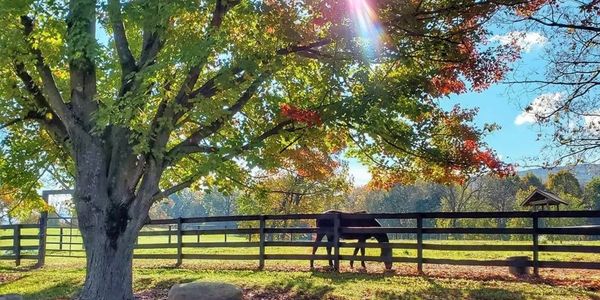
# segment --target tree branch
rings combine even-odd
[[[584,31],[600,32],[600,28],[596,27],[589,26],[583,25],[568,24],[560,23],[552,21],[548,22],[532,16],[531,16],[526,19],[532,20],[546,26],[573,29],[586,30]]]
[[[49,112],[51,117],[50,119],[44,118],[46,117],[41,115],[39,119],[43,121],[42,124],[54,135],[57,140],[62,141],[68,137],[68,133],[64,123],[59,119],[48,103],[41,90],[36,84],[33,79],[26,70],[24,64],[17,62],[14,65],[14,69],[17,76],[22,82],[27,92],[32,96],[36,106],[40,109]]]
[[[232,106],[228,108],[224,116],[218,118],[206,126],[202,126],[195,130],[191,135],[168,152],[167,156],[171,158],[177,157],[185,153],[184,149],[191,147],[197,146],[200,141],[220,130],[228,120],[229,120],[242,109],[255,93],[260,85],[270,74],[268,73],[264,73],[252,82],[250,85]]]
[[[75,124],[73,115],[69,108],[67,107],[57,86],[51,70],[49,66],[45,64],[44,59],[40,50],[33,48],[29,42],[28,43],[29,50],[35,57],[35,66],[42,79],[43,90],[47,97],[44,101],[46,106],[52,110],[65,124],[70,126]],[[24,35],[27,40],[33,31],[33,20],[27,16],[21,16],[21,23],[24,28]],[[28,79],[24,80],[24,84],[26,82],[35,85],[32,78],[27,74]],[[24,71],[25,69],[24,65],[19,62],[17,67]],[[38,94],[39,91],[29,90],[34,92],[34,96]],[[17,70],[18,75],[20,70]],[[33,89],[37,89],[37,85],[36,87]]]
[[[68,57],[69,64],[71,103],[72,110],[77,120],[76,124],[82,129],[82,133],[89,134],[95,126],[93,119],[93,115],[98,111],[98,103],[96,97],[97,88],[95,55],[94,50],[97,46],[96,33],[96,0],[71,0],[69,3],[69,17],[67,21],[67,42],[73,49],[69,52],[73,53]]]
[[[122,76],[123,80],[138,69],[134,58],[131,52],[122,18],[120,0],[108,0],[108,13],[112,29],[118,56],[120,60],[122,71]]]
[[[326,38],[327,39],[322,39],[308,44],[306,45],[293,45],[276,51],[276,54],[281,55],[285,55],[293,53],[302,52],[304,51],[309,52],[315,48],[327,45],[333,42],[333,40]]]
[[[284,131],[285,127],[293,123],[293,120],[286,120],[279,123],[272,128],[266,131],[262,134],[253,139],[239,148],[234,150],[223,156],[219,158],[222,161],[227,161],[232,159],[236,156],[246,151],[251,150],[255,146],[261,143],[269,137],[277,134]],[[161,199],[186,188],[190,186],[195,182],[201,178],[202,174],[193,174],[185,180],[162,191],[153,196],[152,200],[153,202]],[[295,129],[289,129],[293,131]]]

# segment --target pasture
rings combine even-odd
[[[517,279],[509,275],[506,267],[474,267],[431,265],[425,266],[423,275],[417,274],[415,264],[395,264],[393,272],[384,272],[381,263],[367,261],[367,270],[350,269],[347,261],[342,261],[340,274],[325,269],[326,261],[317,261],[318,268],[315,272],[309,270],[307,261],[266,261],[265,271],[257,271],[257,261],[185,260],[182,266],[176,267],[173,259],[136,259],[134,263],[134,288],[139,299],[163,299],[172,283],[199,280],[232,282],[244,288],[247,299],[280,299],[277,295],[295,299],[598,299],[600,295],[600,271],[590,270],[571,270],[541,269],[541,279],[527,278]],[[55,257],[51,255],[68,255],[70,246],[72,256],[82,256],[80,237],[63,237],[63,251],[58,251],[56,228],[49,228],[47,265],[42,269],[30,269],[36,261],[24,259],[21,267],[15,267],[11,261],[5,261],[0,266],[0,294],[17,293],[24,295],[26,299],[67,299],[75,294],[83,283],[85,272],[85,259],[75,257]],[[525,255],[529,253],[498,251],[448,251],[424,250],[424,257],[456,259],[503,259],[509,256]],[[600,253],[544,253],[540,256],[545,260],[590,261],[600,261]],[[185,248],[185,253],[196,254],[256,254],[256,248],[237,247],[233,248]],[[427,240],[433,244],[526,245],[527,241],[470,240]],[[267,247],[266,254],[310,254],[310,247]],[[600,241],[544,241],[545,244],[566,245],[600,245]],[[167,243],[168,239],[163,236],[141,236],[138,244]],[[135,254],[154,254],[175,253],[175,249],[136,249]],[[201,235],[200,242],[213,243],[224,242],[225,235]],[[249,235],[227,235],[227,242],[248,242]],[[414,257],[415,250],[394,249],[394,256]],[[184,242],[197,242],[197,236],[184,236]],[[367,248],[367,255],[377,255],[378,249]],[[352,249],[343,248],[341,254],[351,254]],[[321,248],[318,253],[325,254],[325,249]],[[412,242],[400,240],[390,242]]]
[[[136,242],[134,253],[134,289],[139,299],[164,299],[169,288],[174,283],[198,280],[230,282],[242,286],[247,299],[600,299],[600,250],[600,241],[594,239],[597,227],[528,227],[512,228],[468,227],[446,228],[423,226],[421,216],[455,218],[464,217],[481,218],[481,213],[436,213],[417,215],[417,221],[405,227],[359,228],[345,225],[326,230],[334,233],[333,241],[321,242],[316,255],[312,255],[314,234],[325,229],[288,224],[282,226],[272,222],[282,218],[313,219],[323,217],[316,215],[204,217],[174,220],[154,220],[145,226]],[[61,227],[51,226],[46,228],[45,267],[33,269],[38,259],[39,230],[36,226],[10,227],[0,230],[0,257],[4,259],[0,267],[0,294],[19,293],[30,299],[68,299],[78,294],[85,277],[85,256],[82,239],[77,226]],[[533,258],[537,256],[540,277],[528,276],[517,278],[509,274],[507,257],[526,256]],[[387,232],[389,243],[376,243],[372,240],[362,243],[340,240],[340,232]],[[367,268],[350,268],[349,261],[355,248],[358,244],[366,247]],[[392,248],[394,268],[391,272],[384,270],[379,247]],[[202,227],[201,223],[221,222],[225,219],[239,222],[236,228]],[[565,216],[585,217],[596,212],[546,212],[547,218]],[[337,258],[340,263],[338,272],[330,268],[327,261],[329,257]],[[526,218],[531,214],[527,212],[512,212],[505,215]],[[324,245],[338,245],[333,254],[328,256]],[[383,217],[412,218],[411,214],[381,216]],[[309,258],[316,259],[316,270],[310,270]],[[15,266],[14,257],[21,257],[20,266]],[[535,267],[535,259],[527,264]],[[254,222],[260,218],[260,224],[242,222]],[[580,267],[574,271],[567,267]]]

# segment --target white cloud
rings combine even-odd
[[[529,124],[536,123],[540,117],[546,116],[558,108],[562,101],[564,97],[564,93],[547,93],[539,96],[535,98],[531,104],[522,112],[516,117],[514,123],[517,125]]]
[[[600,111],[594,111],[596,112],[592,112],[587,115],[583,116],[584,121],[585,125],[585,128],[589,133],[598,135],[599,133],[600,135]]]
[[[527,112],[522,112],[522,113],[518,115],[515,119],[514,123],[517,125],[521,125],[529,123],[530,124],[531,124],[536,122],[536,118],[535,115],[532,114]]]
[[[529,52],[538,47],[543,47],[547,42],[547,38],[541,34],[537,32],[512,31],[507,33],[503,35],[497,35],[493,36],[490,40],[494,42],[498,42],[503,45],[513,44],[513,43],[520,47],[524,52]]]

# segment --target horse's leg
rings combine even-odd
[[[319,249],[318,243],[321,242],[321,241],[325,235],[326,234],[321,233],[317,233],[317,235],[315,239],[312,251],[312,256],[310,260],[310,269],[313,270],[314,268],[314,255],[316,254],[318,247]]]
[[[366,269],[365,258],[365,245],[364,245],[360,248],[361,252],[361,266],[365,269]],[[364,243],[366,243],[366,240],[361,241]]]
[[[358,253],[359,249],[359,247],[355,247],[353,255],[351,259],[350,260],[350,267],[353,268],[354,260],[354,256],[355,258]]]
[[[331,258],[332,247],[329,245],[327,247],[327,252],[329,264],[329,266],[333,268],[334,264],[332,259]],[[328,245],[329,244],[333,241],[333,235],[329,235],[328,233],[327,238]]]

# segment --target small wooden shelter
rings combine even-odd
[[[558,212],[560,205],[568,205],[568,203],[561,199],[555,194],[550,192],[539,189],[535,189],[521,204],[521,206],[531,206],[533,211],[537,211],[550,210],[551,206],[555,206]]]

